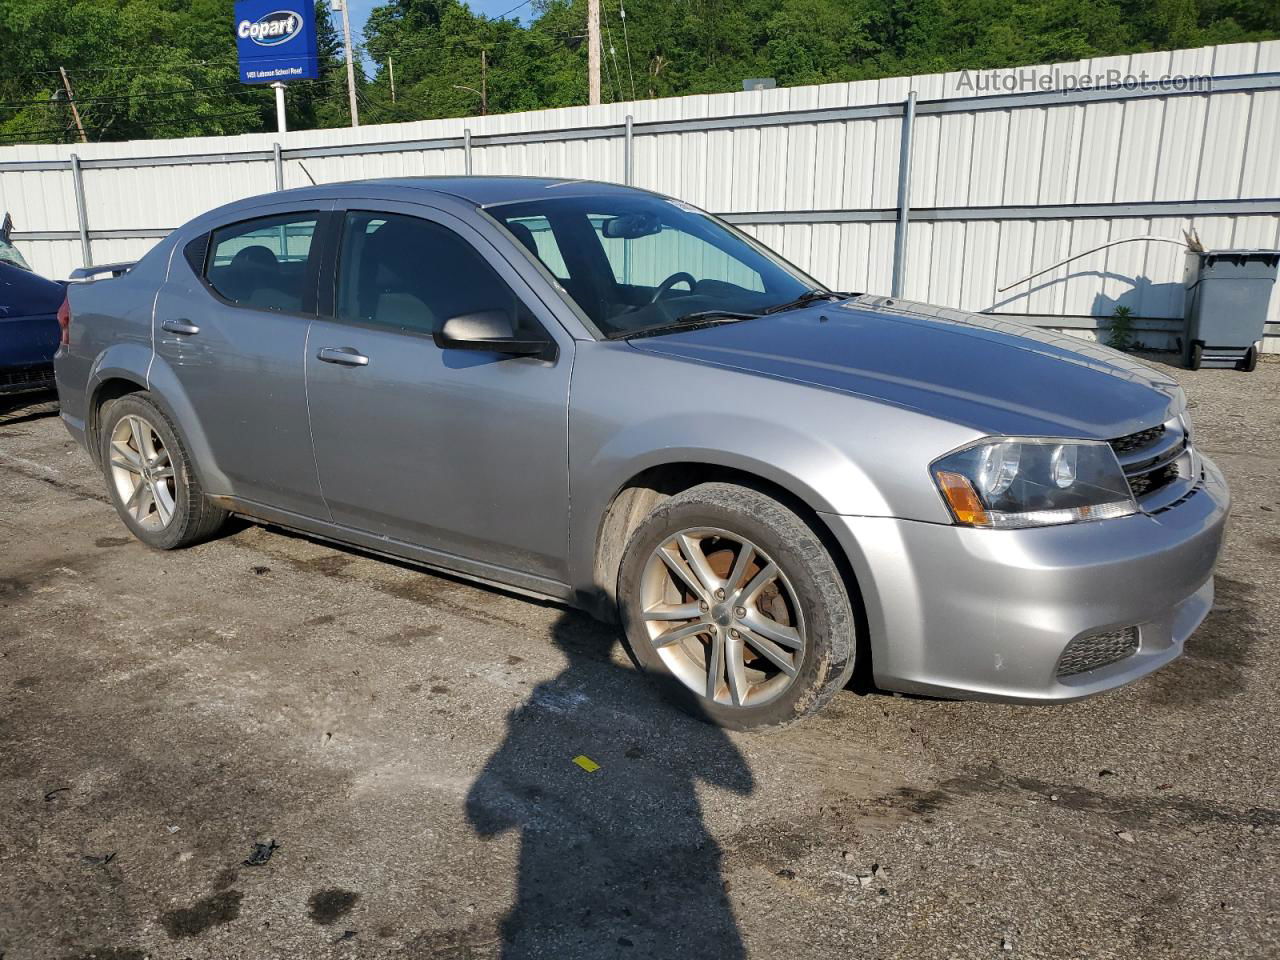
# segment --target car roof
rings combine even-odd
[[[272,192],[272,200],[294,200],[302,202],[319,199],[349,198],[366,196],[372,187],[380,198],[410,200],[429,194],[478,207],[546,198],[552,196],[650,195],[649,191],[601,181],[519,176],[423,176],[419,177],[383,178],[338,182]],[[236,201],[210,212],[229,213],[259,205],[264,197],[258,196]]]
[[[543,198],[550,195],[597,196],[604,194],[639,193],[647,192],[630,187],[599,181],[558,178],[515,176],[440,176],[434,177],[399,178],[373,182],[402,185],[414,190],[421,190],[450,195],[483,206]]]

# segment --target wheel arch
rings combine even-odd
[[[96,382],[90,392],[86,410],[85,423],[86,445],[94,462],[100,466],[100,436],[102,411],[108,403],[130,394],[145,391],[147,387],[143,379],[131,373],[115,371],[106,375]]]

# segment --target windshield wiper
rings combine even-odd
[[[769,307],[764,310],[763,314],[772,314],[802,307],[819,300],[829,301],[846,299],[851,295],[830,291],[812,289],[807,291],[796,299]]]
[[[694,312],[683,315],[673,322],[633,331],[620,331],[610,335],[608,339],[628,339],[653,336],[699,329],[716,325],[758,318],[760,314],[744,312],[714,309]]]

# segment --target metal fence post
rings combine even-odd
[[[281,146],[278,142],[273,144],[273,153],[275,180],[275,185],[277,192],[284,189],[283,163]]]
[[[624,184],[629,186],[633,184],[633,115],[627,114],[625,120],[624,168]]]
[[[70,156],[70,168],[73,179],[73,188],[76,205],[82,255],[83,266],[90,268],[93,264],[89,235],[83,178],[80,158],[75,153]]]
[[[911,166],[912,140],[916,101],[916,91],[911,91],[904,103],[902,128],[900,138],[900,152],[898,186],[898,217],[895,238],[892,284],[891,292],[894,297],[902,297],[905,281],[906,255],[910,210]]]
[[[471,133],[470,128],[463,128],[465,174],[469,176],[472,174],[472,156]]]

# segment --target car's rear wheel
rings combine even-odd
[[[696,486],[659,504],[634,532],[625,551],[619,575],[618,595],[629,646],[636,660],[679,705],[718,724],[737,729],[784,725],[820,709],[848,680],[853,668],[855,629],[849,601],[837,567],[814,531],[795,513],[761,492],[723,482]]]
[[[228,513],[208,502],[191,467],[189,455],[168,418],[144,393],[133,393],[108,403],[100,416],[101,459],[111,500],[124,523],[140,541],[159,549],[174,549],[192,544],[211,536],[224,522]]]

